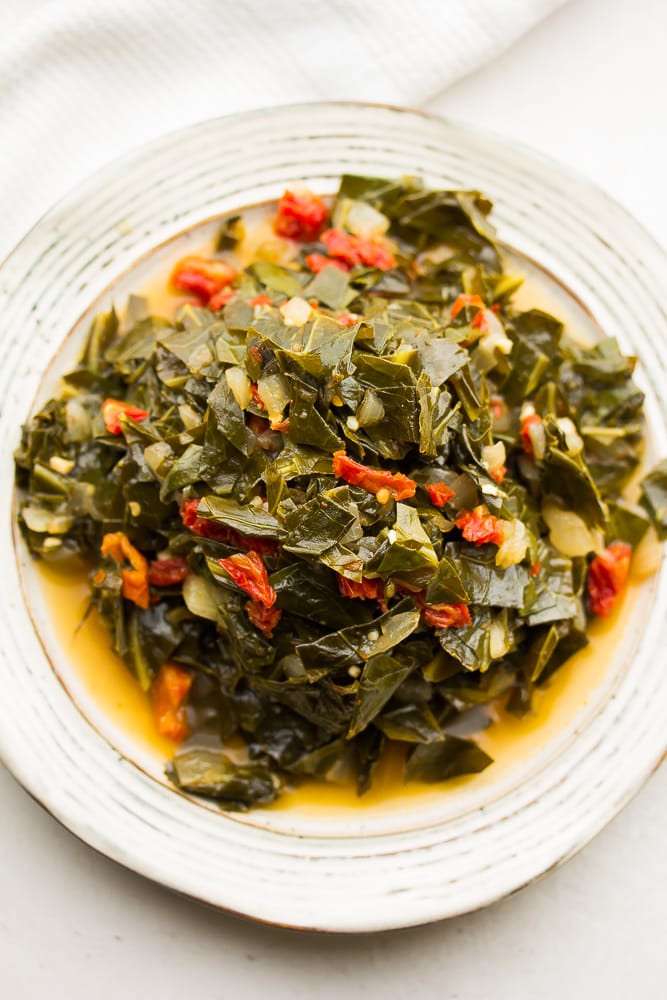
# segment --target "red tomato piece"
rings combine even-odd
[[[151,561],[148,570],[148,581],[152,586],[161,587],[167,587],[174,586],[181,583],[185,580],[189,573],[188,565],[186,559],[179,557],[172,557],[164,559]]]
[[[499,485],[503,483],[507,473],[507,469],[506,466],[502,465],[496,468],[492,471],[489,472],[491,476]]]
[[[171,282],[176,289],[195,294],[205,305],[218,293],[232,282],[236,275],[236,271],[228,262],[221,260],[215,260],[197,256],[189,256],[180,261],[172,273]]]
[[[265,634],[269,637],[271,637],[283,614],[282,609],[274,607],[268,608],[260,602],[255,600],[252,600],[246,603],[245,608],[247,614],[250,621]]]
[[[485,304],[483,300],[480,296],[475,294],[461,293],[457,297],[452,305],[450,313],[451,318],[454,319],[465,307],[470,306],[480,310],[485,309]]]
[[[191,687],[193,679],[189,672],[172,663],[165,663],[160,668],[151,686],[151,698],[153,713],[159,733],[175,742],[182,742],[190,733],[184,709],[184,702]]]
[[[488,332],[489,328],[489,323],[485,315],[484,309],[480,309],[473,318],[470,325],[474,328],[478,329],[482,332]]]
[[[197,515],[199,500],[195,499],[190,499],[183,502],[180,508],[180,515],[184,525],[196,535],[224,543],[239,549],[246,550],[253,549],[266,555],[276,555],[279,551],[279,543],[271,539],[260,538],[245,536],[226,525],[202,518]]]
[[[267,608],[271,608],[277,599],[276,591],[270,585],[266,568],[261,557],[257,551],[249,551],[245,553],[237,553],[229,557],[218,560],[219,565],[228,573],[232,580],[254,600],[261,602]]]
[[[330,256],[341,260],[351,267],[359,264],[377,268],[381,270],[387,270],[395,267],[395,260],[393,255],[381,240],[366,238],[348,234],[338,229],[328,229],[319,237],[326,247]]]
[[[396,500],[402,500],[414,496],[417,486],[416,482],[401,473],[393,474],[387,471],[368,467],[350,458],[341,450],[333,454],[333,471],[335,476],[343,479],[351,485],[358,485],[377,496],[381,496],[383,491],[387,493],[387,500],[391,497]]]
[[[384,597],[384,582],[379,578],[364,578],[360,581],[355,581],[347,578],[341,575],[337,575],[338,585],[342,596],[352,599],[371,600],[375,600],[379,603],[382,610],[385,611],[387,606]]]
[[[313,241],[318,237],[327,224],[329,217],[329,210],[323,199],[309,191],[295,192],[286,190],[279,202],[277,215],[274,226],[274,230],[278,235],[303,242]]]
[[[267,295],[262,293],[249,300],[249,305],[254,307],[259,306],[271,306],[272,302],[271,298]]]
[[[120,435],[122,430],[121,416],[125,416],[135,421],[140,422],[149,416],[149,412],[130,404],[111,398],[106,398],[102,404],[101,409],[102,415],[107,431],[115,435]]]
[[[530,431],[530,427],[542,423],[542,418],[535,412],[524,417],[521,421],[520,437],[522,448],[528,458],[534,459],[534,450]]]
[[[433,505],[440,508],[444,507],[455,495],[455,491],[451,490],[445,483],[440,482],[425,484],[426,491]]]
[[[122,587],[122,596],[131,601],[144,610],[150,606],[150,597],[148,581],[148,564],[146,559],[138,549],[133,545],[122,531],[104,534],[101,545],[101,554],[105,557],[112,557],[119,565],[126,561],[130,563],[131,568],[126,568],[121,571]]]
[[[626,584],[629,571],[632,552],[631,546],[621,541],[615,541],[595,557],[589,566],[587,580],[587,596],[589,609],[594,614],[601,617],[609,617],[619,596]]]
[[[494,515],[490,514],[486,505],[482,504],[471,510],[461,512],[455,520],[455,526],[462,531],[464,539],[478,545],[489,543],[500,545],[503,541],[502,521]]]
[[[464,604],[440,604],[438,605],[424,605],[421,612],[422,620],[435,628],[444,629],[452,627],[457,628],[472,624],[468,606]]]
[[[326,266],[331,266],[344,272],[349,272],[349,266],[343,261],[318,253],[311,253],[305,257],[305,262],[307,266],[312,272],[316,274],[322,271]]]
[[[542,562],[538,560],[531,564],[529,570],[530,576],[533,578],[537,577],[541,571],[542,567]]]

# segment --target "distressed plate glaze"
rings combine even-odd
[[[278,197],[287,184],[301,179],[322,193],[333,190],[342,171],[392,176],[418,172],[430,186],[478,187],[493,198],[500,239],[543,266],[589,310],[604,330],[640,359],[638,379],[647,396],[650,455],[667,454],[664,255],[637,223],[599,191],[538,155],[450,122],[394,108],[328,103],[267,110],[207,122],[152,143],[98,175],[51,211],[0,267],[0,463],[0,543],[5,577],[0,615],[0,688],[3,692],[0,755],[27,790],[78,836],[117,861],[174,889],[256,919],[305,929],[368,931],[408,926],[459,914],[487,904],[533,880],[576,852],[620,810],[664,755],[667,682],[661,654],[667,642],[667,573],[664,566],[647,585],[600,684],[567,724],[527,759],[481,782],[466,782],[452,794],[415,797],[407,809],[359,809],[352,818],[265,810],[245,816],[223,814],[174,791],[162,780],[160,759],[139,746],[99,708],[74,675],[37,588],[34,571],[19,540],[13,539],[13,452],[23,420],[51,359],[58,353],[55,373],[73,358],[91,311],[131,288],[133,265],[185,230],[238,207]]]

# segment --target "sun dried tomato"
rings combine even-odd
[[[197,256],[189,256],[180,261],[172,273],[171,282],[176,289],[193,293],[205,304],[210,304],[210,300],[224,288],[232,282],[236,275],[235,269],[226,261],[209,259]]]
[[[190,499],[183,502],[180,508],[180,515],[184,525],[196,535],[227,544],[235,548],[246,550],[255,550],[265,555],[276,555],[279,551],[279,542],[269,539],[246,536],[224,524],[223,524],[197,516],[197,509],[200,501],[196,499]]]
[[[537,560],[529,566],[529,573],[532,578],[537,577],[541,571],[542,567],[541,561]]]
[[[425,485],[425,489],[433,505],[439,508],[444,507],[455,495],[455,491],[451,490],[444,482],[437,482],[435,483],[429,483]]]
[[[632,552],[631,546],[621,541],[615,541],[595,557],[589,566],[586,589],[589,609],[594,614],[601,617],[609,617],[620,594],[625,586],[629,571]]]
[[[360,581],[352,580],[338,574],[337,579],[340,592],[342,596],[352,599],[371,600],[376,600],[380,606],[382,611],[386,611],[387,607],[384,596],[384,582],[379,578],[364,578]]]
[[[183,704],[191,687],[193,679],[189,672],[172,663],[165,663],[160,668],[151,686],[151,698],[153,713],[159,733],[176,742],[181,742],[190,734]]]
[[[482,504],[471,510],[461,512],[455,520],[455,526],[462,531],[464,539],[478,545],[489,543],[500,545],[503,541],[503,534],[502,521],[494,515],[490,514],[486,505]]]
[[[439,629],[456,628],[471,625],[472,622],[468,606],[464,604],[439,604],[437,605],[424,605],[421,610],[422,620],[427,624]]]
[[[249,551],[245,553],[239,553],[218,560],[219,565],[228,573],[232,580],[252,598],[260,602],[267,608],[271,608],[275,602],[277,597],[276,592],[269,583],[267,571],[262,559],[257,551]]]
[[[527,457],[531,459],[535,458],[533,443],[530,431],[531,427],[542,423],[542,418],[536,413],[531,413],[522,418],[521,422],[520,437],[522,448]]]
[[[277,626],[283,614],[282,609],[274,607],[268,608],[260,602],[255,600],[251,600],[245,604],[245,609],[249,619],[253,624],[269,637],[271,637],[273,631]]]
[[[249,300],[248,304],[254,307],[259,306],[270,306],[273,304],[271,298],[267,295],[262,293],[256,296]]]
[[[131,569],[123,569],[121,573],[122,585],[122,596],[136,604],[139,608],[146,609],[150,606],[150,597],[148,581],[148,564],[146,559],[138,549],[132,545],[127,536],[123,532],[105,533],[101,545],[101,552],[104,557],[111,557],[119,564],[126,560],[131,564]]]
[[[295,192],[286,190],[280,200],[278,206],[278,211],[274,226],[275,234],[303,242],[313,241],[318,237],[327,224],[329,217],[328,207],[320,197],[309,191]]]
[[[402,500],[414,496],[417,486],[416,482],[401,473],[393,474],[387,471],[368,467],[350,458],[342,451],[336,451],[333,456],[333,471],[335,476],[343,479],[351,485],[358,485],[377,496],[384,490],[388,494],[387,498],[392,497],[396,500]]]
[[[305,257],[305,262],[308,268],[315,274],[320,273],[325,267],[330,266],[347,273],[349,271],[349,267],[344,261],[333,258],[320,253],[311,253]]]
[[[488,470],[491,476],[499,485],[503,483],[507,473],[507,467],[504,465],[500,465],[492,470]]]
[[[452,305],[450,315],[453,320],[464,308],[470,306],[482,311],[486,307],[482,298],[476,294],[461,293],[457,297]]]
[[[152,586],[161,587],[167,587],[174,586],[183,582],[188,575],[189,571],[186,559],[179,557],[171,557],[164,559],[151,561],[148,570],[148,581]]]
[[[121,434],[122,428],[121,419],[121,415],[129,418],[137,422],[141,422],[149,416],[148,411],[127,403],[111,398],[106,398],[102,404],[101,409],[102,415],[107,431],[115,435]]]
[[[470,326],[483,332],[488,332],[489,328],[489,322],[486,316],[483,308],[476,313],[471,322]]]
[[[361,264],[383,270],[388,270],[395,267],[395,260],[393,255],[382,241],[348,234],[338,229],[329,229],[322,233],[320,240],[326,247],[330,256],[341,260],[350,266]]]

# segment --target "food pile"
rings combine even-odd
[[[304,777],[355,782],[364,793],[387,743],[404,745],[406,779],[432,782],[485,769],[492,759],[468,736],[490,720],[479,709],[500,702],[517,715],[529,711],[535,689],[584,644],[589,617],[610,615],[626,583],[633,551],[648,531],[667,533],[667,464],[646,476],[638,506],[622,497],[642,458],[642,395],[632,379],[634,363],[608,338],[587,349],[566,335],[559,320],[539,310],[519,311],[511,301],[520,281],[507,272],[488,217],[492,205],[476,191],[429,191],[416,182],[345,176],[332,205],[306,190],[285,192],[273,223],[282,254],[261,253],[241,271],[232,262],[245,237],[242,217],[225,220],[214,252],[181,260],[168,280],[187,297],[171,316],[140,315],[121,324],[115,311],[96,317],[79,366],[62,379],[62,389],[26,425],[16,457],[21,529],[32,553],[50,561],[84,559],[90,566],[92,602],[108,625],[114,647],[152,699],[158,729],[178,745],[167,772],[178,786],[238,809],[273,801],[284,787]]]

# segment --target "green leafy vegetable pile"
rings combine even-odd
[[[662,537],[667,531],[667,465],[663,463],[645,480],[643,506],[626,503],[621,494],[642,458],[642,394],[632,381],[633,364],[610,338],[587,350],[567,337],[557,319],[539,310],[518,311],[511,303],[518,282],[506,273],[488,216],[491,204],[476,192],[429,191],[418,184],[345,176],[331,210],[312,194],[285,195],[275,228],[290,239],[286,265],[258,259],[238,274],[223,258],[243,237],[238,217],[223,226],[216,259],[188,258],[173,276],[175,286],[195,292],[199,304],[181,305],[172,319],[148,315],[122,328],[114,311],[96,318],[79,366],[62,380],[62,391],[28,422],[16,458],[21,528],[32,554],[55,561],[81,557],[91,564],[92,600],[110,629],[114,648],[152,697],[160,730],[182,742],[167,770],[175,784],[237,809],[272,801],[296,777],[354,781],[365,792],[388,740],[406,746],[406,778],[430,782],[485,769],[491,758],[466,736],[480,726],[479,708],[503,697],[513,713],[528,712],[534,690],[586,641],[587,616],[609,613],[626,577],[631,552],[653,521]]]

